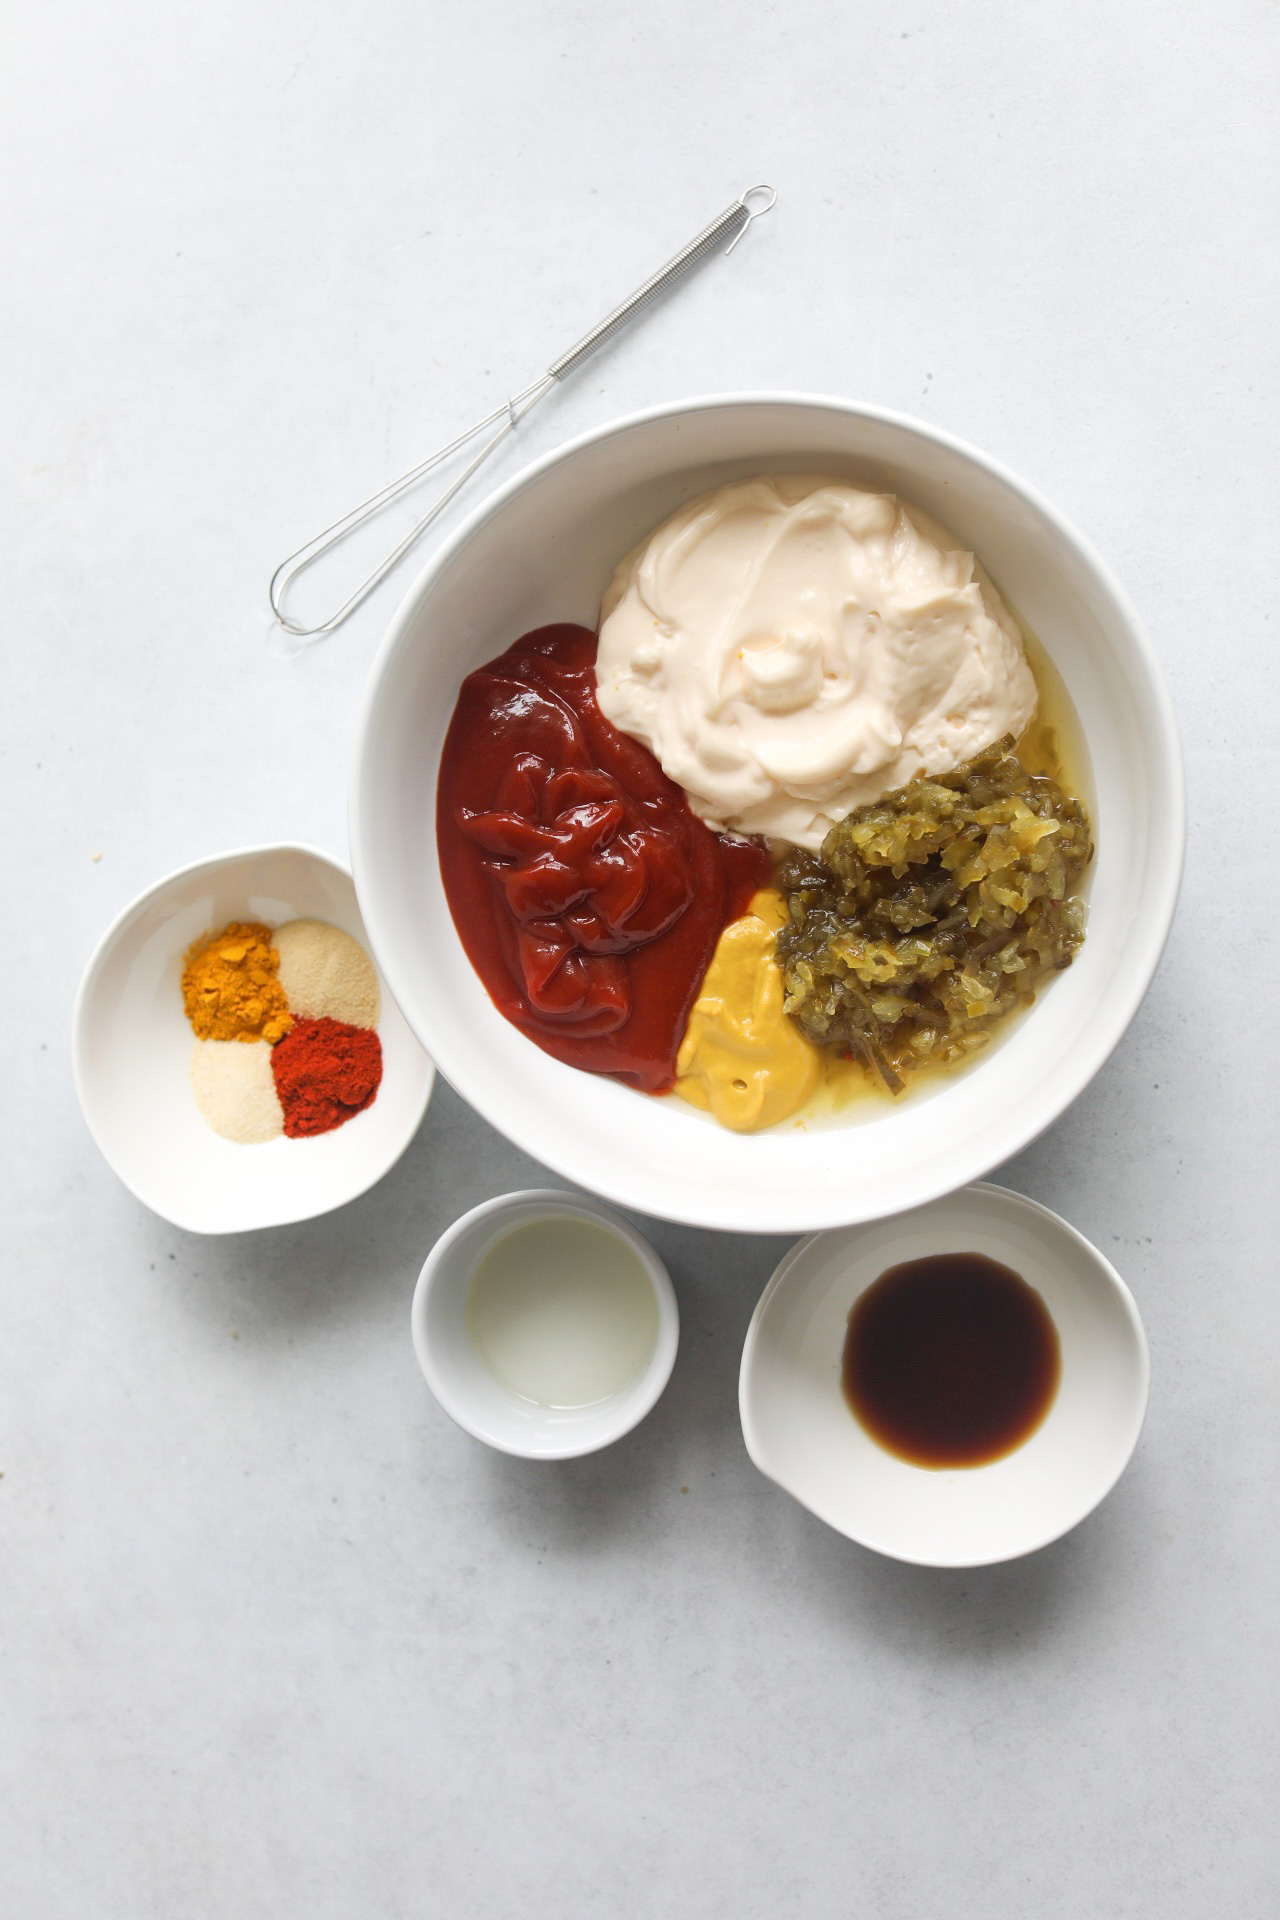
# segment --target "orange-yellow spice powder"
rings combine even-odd
[[[194,943],[187,956],[181,983],[185,1010],[198,1039],[276,1042],[289,1032],[293,1024],[284,991],[278,979],[279,953],[272,947],[270,930],[262,924],[232,922],[217,934]]]

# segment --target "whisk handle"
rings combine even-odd
[[[718,248],[721,241],[732,236],[726,252],[730,251],[751,221],[769,210],[777,198],[773,188],[764,185],[749,188],[688,244],[546,370],[553,379],[562,380],[631,320],[639,311],[667,290],[679,277]],[[753,196],[766,195],[763,204],[751,205]]]
[[[750,188],[673,258],[529,386],[308,541],[278,567],[269,584],[269,600],[276,619],[287,632],[304,639],[334,631],[359,606],[397,564],[526,413],[562,379],[693,265],[708,257],[725,237],[733,236],[725,250],[730,253],[751,221],[768,212],[778,198],[772,186],[760,185]],[[284,598],[293,582],[354,531],[417,484],[429,472],[494,425],[497,429],[374,571],[359,585],[327,620],[309,627],[284,612]]]

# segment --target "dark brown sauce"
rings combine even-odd
[[[936,1469],[981,1466],[1013,1452],[1041,1424],[1057,1392],[1061,1368],[1058,1334],[1041,1296],[1013,1270],[977,1253],[932,1255],[888,1269],[858,1298],[850,1314],[842,1364],[842,1385],[850,1410],[879,1446],[914,1465]]]

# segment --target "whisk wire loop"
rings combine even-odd
[[[731,234],[726,254],[732,251],[751,223],[769,211],[778,197],[770,185],[750,187],[700,233],[534,381],[416,465],[340,517],[280,563],[269,583],[269,598],[274,617],[287,632],[298,638],[315,638],[333,632],[369,596],[538,401],[691,268],[709,256]],[[336,611],[320,624],[305,626],[285,612],[283,602],[289,587],[327,553],[449,458],[500,421],[501,425],[384,559]]]

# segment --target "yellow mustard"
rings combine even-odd
[[[767,888],[754,895],[747,914],[724,928],[692,1010],[677,1059],[676,1094],[713,1115],[720,1124],[738,1131],[758,1131],[790,1116],[805,1103],[823,1078],[821,1052],[802,1035],[783,1010],[783,976],[774,956],[775,935],[788,916],[780,893]]]

